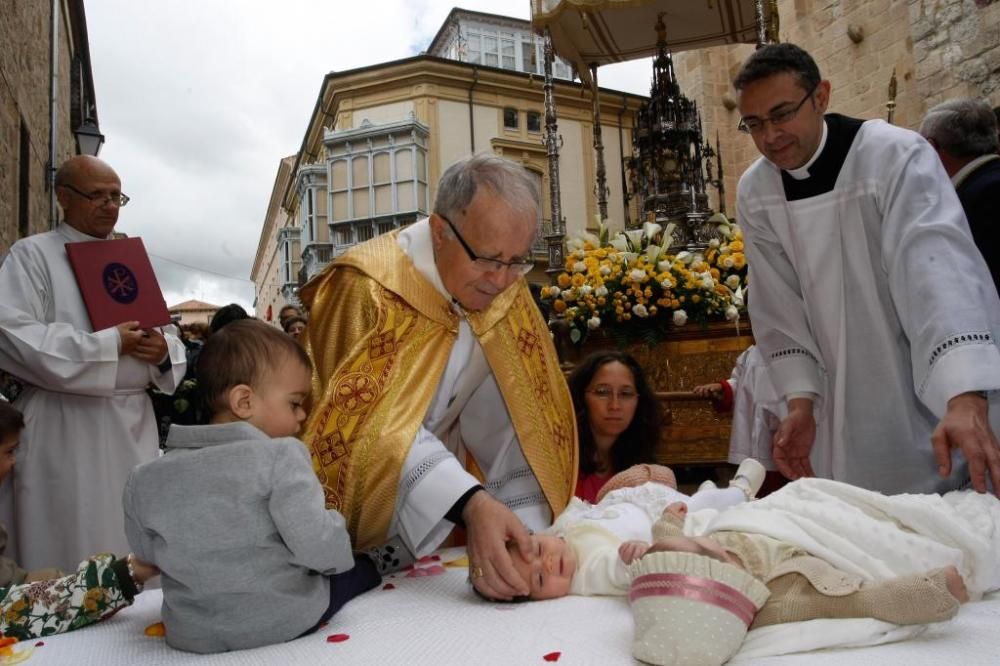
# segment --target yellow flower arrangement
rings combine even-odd
[[[704,325],[711,321],[737,320],[744,308],[742,295],[747,273],[742,234],[738,226],[719,213],[710,220],[717,224],[720,238],[712,240],[705,252],[682,251],[674,255],[666,253],[672,238],[673,224],[664,229],[658,224],[648,223],[641,229],[626,231],[609,240],[607,229],[601,225],[598,235],[588,234],[568,241],[565,271],[558,275],[554,285],[541,288],[541,299],[571,322],[571,338],[577,343],[589,331],[604,329],[616,334],[656,339],[664,337],[671,326],[684,326],[689,320]]]

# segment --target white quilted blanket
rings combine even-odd
[[[792,484],[764,499],[728,509],[722,513],[702,512],[692,515],[686,530],[696,533],[730,530],[756,532],[794,543],[842,569],[876,580],[929,570],[950,564],[959,568],[974,600],[1000,588],[1000,499],[970,491],[954,492],[943,495],[905,495],[887,496],[831,481],[811,479]],[[842,620],[772,626],[749,633],[739,656],[744,657],[779,654],[831,647],[870,644],[905,638],[921,632],[923,627],[898,627],[873,620]]]

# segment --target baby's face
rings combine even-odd
[[[530,583],[529,597],[534,600],[541,600],[562,597],[569,594],[570,586],[577,564],[575,554],[562,538],[550,535],[539,534],[530,536],[535,555],[534,562],[530,563],[522,557],[519,549],[514,544],[509,549],[514,566],[523,578]]]

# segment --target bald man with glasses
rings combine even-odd
[[[129,201],[113,168],[93,156],[75,156],[64,163],[55,176],[56,195],[65,219],[53,230],[16,241],[0,264],[0,367],[24,386],[13,404],[24,413],[27,422],[12,479],[0,486],[0,522],[11,528],[8,549],[25,568],[57,567],[71,571],[82,558],[96,552],[129,552],[123,526],[122,492],[131,467],[153,459],[159,453],[156,421],[146,387],[152,383],[165,393],[172,393],[183,378],[186,366],[184,347],[174,335],[155,329],[141,330],[137,322],[126,322],[104,330],[94,331],[66,254],[65,244],[111,238],[121,208]]]
[[[343,513],[356,548],[369,551],[386,574],[440,547],[456,525],[466,528],[471,583],[485,596],[508,599],[528,592],[528,584],[515,569],[505,544],[514,540],[526,558],[534,557],[528,531],[546,528],[572,497],[577,466],[577,441],[572,404],[546,324],[534,303],[524,277],[532,268],[531,251],[538,229],[539,194],[532,178],[518,165],[493,155],[480,153],[451,165],[440,178],[433,214],[401,230],[375,238],[352,249],[301,289],[300,298],[309,310],[308,347],[315,363],[313,404],[304,435],[330,507]]]
[[[1000,431],[1000,302],[986,266],[975,245],[956,193],[931,146],[917,133],[876,120],[863,121],[827,111],[831,97],[831,82],[822,79],[814,59],[800,47],[788,43],[763,46],[748,58],[735,79],[742,131],[749,133],[762,156],[740,178],[737,201],[754,288],[748,303],[756,340],[774,386],[789,410],[773,438],[773,461],[788,478],[817,475],[888,493],[942,493],[970,483],[978,491],[1000,492],[1000,446],[994,433]]]

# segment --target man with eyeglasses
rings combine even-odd
[[[577,441],[572,404],[547,327],[531,297],[524,275],[532,268],[531,249],[538,230],[539,192],[530,175],[519,165],[491,154],[478,154],[453,163],[441,176],[432,216],[355,247],[300,290],[300,298],[311,314],[306,334],[314,366],[315,399],[304,433],[329,505],[346,516],[355,548],[368,550],[385,574],[439,548],[456,525],[465,526],[471,583],[487,597],[508,599],[528,592],[528,584],[514,567],[505,543],[515,540],[526,559],[534,558],[528,531],[546,528],[572,497],[577,466]]]
[[[790,409],[774,436],[773,459],[782,473],[792,479],[814,474],[889,493],[944,492],[970,482],[976,490],[1000,492],[1000,402],[996,389],[1000,388],[1000,302],[984,261],[974,245],[962,208],[935,152],[919,134],[878,120],[864,121],[826,112],[831,88],[808,53],[792,44],[762,46],[745,62],[735,80],[742,131],[748,132],[763,156],[740,179],[737,202],[755,289],[749,307],[756,338],[778,393]]]
[[[13,404],[24,413],[27,422],[12,480],[0,486],[0,520],[10,528],[12,553],[28,568],[57,567],[69,571],[90,552],[129,552],[123,526],[122,491],[132,466],[154,459],[158,452],[156,420],[145,389],[150,383],[171,394],[183,378],[186,365],[183,344],[174,335],[154,329],[141,330],[135,321],[94,332],[65,251],[65,243],[102,240],[111,237],[121,206],[129,202],[112,167],[92,156],[75,156],[66,161],[55,174],[56,193],[64,218],[54,230],[16,241],[0,263],[0,368],[16,377],[24,387]]]

